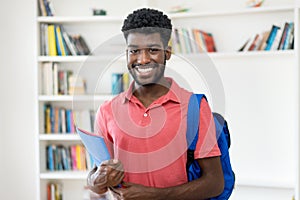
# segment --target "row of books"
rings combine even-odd
[[[86,90],[86,82],[83,78],[79,76],[75,77],[73,74],[73,71],[69,70],[59,70],[59,65],[58,63],[48,62],[44,62],[41,67],[42,89],[42,94],[47,95],[60,95],[85,94]]]
[[[74,55],[72,56],[81,55],[88,55],[90,54],[90,50],[86,42],[83,37],[79,34],[75,34],[71,35],[67,33],[62,25],[54,24],[46,24],[42,23],[40,26],[41,32],[40,30],[41,46],[41,55],[46,56],[63,56]]]
[[[63,193],[62,184],[58,183],[52,183],[52,182],[47,184],[47,200],[62,200],[63,198]]]
[[[62,145],[58,144],[51,144],[46,146],[47,165],[47,170],[52,171],[86,171],[92,169],[94,162],[92,158],[86,150],[84,146],[82,144],[78,144],[67,146]]]
[[[53,16],[55,15],[55,11],[53,2],[50,0],[39,0],[39,7],[40,15],[43,16]]]
[[[257,33],[251,36],[246,42],[239,50],[240,51],[258,51],[263,50],[267,51],[282,50],[294,49],[294,22],[286,22],[281,26],[275,25],[273,24],[270,30],[262,32],[263,33]]]
[[[45,134],[62,133],[75,133],[75,124],[80,128],[89,132],[93,132],[94,130],[94,111],[90,110],[77,110],[75,111],[71,109],[67,109],[65,108],[52,106],[51,104],[45,104],[44,107],[44,132]]]
[[[128,72],[124,72],[126,73],[113,73],[112,76],[111,89],[111,93],[112,95],[116,95],[128,89],[130,84],[130,76]]]
[[[196,53],[211,52],[215,52],[217,51],[214,39],[212,33],[206,32],[202,30],[194,28],[174,28],[172,32],[171,43],[173,50],[174,53],[180,53],[185,54]]]

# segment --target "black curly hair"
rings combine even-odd
[[[168,44],[171,35],[172,27],[171,21],[168,17],[167,15],[163,14],[163,12],[153,9],[147,8],[144,8],[133,11],[131,14],[130,13],[124,21],[122,28],[122,31],[126,40],[127,40],[128,35],[133,32],[143,33],[145,34],[160,33],[162,40],[164,46],[166,47]]]

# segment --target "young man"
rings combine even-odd
[[[139,9],[130,14],[124,22],[122,29],[127,45],[127,67],[134,80],[129,89],[116,97],[100,106],[96,116],[95,129],[97,133],[103,136],[114,160],[103,162],[99,167],[92,170],[88,177],[88,188],[99,195],[106,192],[108,188],[120,199],[154,200],[161,199],[205,199],[216,196],[223,191],[224,183],[221,164],[219,159],[220,153],[216,139],[214,122],[210,108],[206,100],[202,99],[200,107],[200,126],[199,137],[194,156],[197,160],[202,170],[202,177],[194,181],[188,182],[186,170],[187,152],[186,132],[187,112],[189,99],[192,93],[182,88],[171,78],[164,76],[166,62],[171,56],[171,49],[168,45],[172,29],[171,20],[161,12],[153,9]]]

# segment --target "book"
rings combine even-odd
[[[47,16],[47,13],[46,8],[44,4],[44,1],[43,0],[39,0],[40,15],[43,16]]]
[[[283,48],[283,45],[286,38],[287,32],[288,27],[289,29],[289,23],[287,22],[285,22],[282,34],[280,40],[279,44],[278,45],[277,49],[280,50]]]
[[[52,77],[53,83],[53,95],[58,95],[58,63],[53,63],[52,67],[53,71],[52,69],[53,79]]]
[[[71,55],[75,56],[77,55],[77,51],[75,46],[72,40],[72,39],[64,29],[62,25],[61,27],[61,32],[67,47]]]
[[[183,53],[183,51],[181,45],[180,38],[180,34],[178,28],[174,28],[175,42],[174,42],[176,53]]]
[[[287,49],[294,49],[294,22],[290,22],[292,23],[292,29],[289,37],[289,41],[288,44]]]
[[[257,36],[258,38],[258,34],[253,34],[249,39],[248,37],[247,43],[243,45],[240,49],[242,49],[242,51],[249,51],[250,49],[250,48],[254,42],[256,38]]]
[[[279,45],[282,33],[282,30],[280,29],[278,29],[275,37],[273,42],[271,46],[271,49],[269,50],[277,50],[278,49],[278,45]]]
[[[98,166],[104,161],[110,159],[110,155],[107,147],[103,138],[99,136],[86,131],[77,127],[75,127],[76,131],[79,135],[86,149],[89,153],[93,159],[94,163]]]
[[[86,81],[80,76],[75,77],[74,75],[70,75],[68,79],[69,85],[68,89],[68,93],[71,95],[81,95],[86,93]]]
[[[48,25],[48,48],[49,56],[57,56],[56,38],[55,33],[55,25],[51,24],[53,25]]]
[[[207,52],[215,52],[217,51],[216,48],[214,40],[212,33],[203,32],[203,34],[206,44]]]
[[[249,49],[249,51],[254,51],[258,50],[258,49],[262,42],[263,38],[263,33],[259,33],[255,38],[255,39],[251,45]]]
[[[67,55],[67,50],[66,52],[65,46],[63,41],[63,37],[61,31],[61,29],[59,25],[56,25],[55,28],[56,37],[56,41],[57,47],[58,55],[65,56]]]
[[[78,37],[79,42],[82,47],[84,55],[89,55],[91,53],[90,50],[89,45],[88,47],[87,43],[84,38],[80,35],[79,34],[79,39]]]
[[[265,50],[267,51],[270,51],[273,43],[277,34],[277,33],[280,28],[279,26],[274,25],[273,24],[268,38],[266,42],[267,46],[266,44]]]
[[[51,62],[44,62],[46,63],[42,63],[42,93],[46,95],[53,95],[53,67]]]
[[[260,44],[257,49],[258,50],[260,51],[265,49],[266,45],[266,42],[268,37],[270,33],[270,31],[266,31],[262,32],[262,42],[261,40]]]
[[[200,44],[201,52],[207,52],[207,48],[205,40],[203,34],[204,31],[198,29],[197,31],[199,39]]]
[[[290,49],[287,47],[289,47],[291,35],[293,34],[294,30],[294,23],[292,22],[290,22],[288,26],[288,28],[286,38],[284,41],[283,48],[281,49],[285,50]]]

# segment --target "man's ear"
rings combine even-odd
[[[171,46],[167,46],[166,50],[165,51],[165,56],[166,60],[169,60],[171,56],[172,52],[172,47]]]

